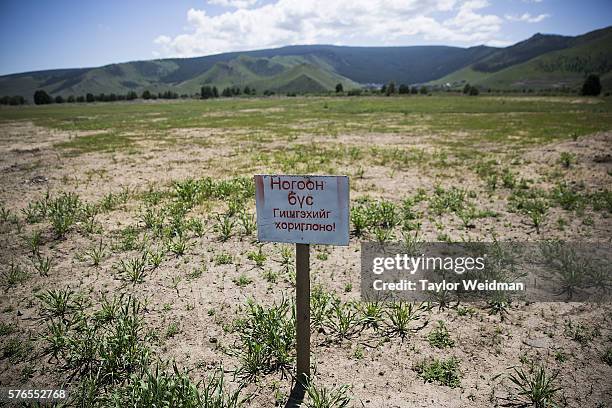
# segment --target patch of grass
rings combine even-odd
[[[100,240],[97,245],[85,251],[85,256],[89,259],[91,266],[98,267],[103,259],[106,255],[106,247],[102,240]]]
[[[29,278],[29,273],[23,267],[16,263],[12,260],[8,266],[8,270],[3,272],[2,271],[2,276],[3,282],[6,287],[14,287],[19,284],[23,282]]]
[[[67,150],[73,155],[97,152],[111,152],[125,150],[135,147],[134,140],[130,137],[115,131],[90,135],[78,136],[68,141],[58,143],[54,146],[56,147]]]
[[[459,360],[453,356],[446,359],[434,359],[430,361],[424,361],[416,365],[414,369],[425,382],[435,382],[439,384],[453,388],[460,386],[461,380],[461,376],[459,370]]]
[[[244,287],[247,286],[253,282],[252,279],[243,273],[237,278],[233,279],[233,281],[236,285],[240,287]]]
[[[425,304],[416,305],[414,302],[393,302],[385,311],[385,319],[384,323],[386,327],[386,334],[394,336],[398,336],[403,339],[408,336],[411,332],[415,332],[424,328],[429,323],[426,321],[418,326],[413,327],[413,322],[417,322],[422,319],[427,308]]]
[[[177,323],[171,323],[167,328],[165,333],[165,337],[167,338],[171,338],[175,336],[180,333],[180,329]]]
[[[568,152],[561,152],[560,155],[559,159],[559,163],[565,168],[569,168],[576,162],[576,158],[575,154]]]
[[[219,234],[219,238],[222,243],[230,239],[233,234],[233,230],[235,225],[235,220],[228,215],[219,215],[217,219],[217,223],[214,227],[215,231]]]
[[[332,335],[336,340],[349,339],[359,334],[363,329],[359,311],[354,303],[350,302],[346,303],[341,302],[339,299],[334,299],[331,303],[330,309],[323,323],[323,327],[327,329],[326,331]]]
[[[532,366],[526,371],[522,368],[513,368],[513,373],[509,375],[509,379],[517,388],[519,396],[525,399],[536,408],[546,408],[550,406],[554,406],[554,401],[556,393],[561,389],[556,386],[556,379],[559,373],[548,374],[543,366]]]
[[[602,361],[606,363],[607,365],[612,366],[612,347],[607,347],[602,356]]]
[[[34,266],[34,269],[38,272],[40,276],[48,276],[52,265],[52,259],[49,257],[45,257],[38,253],[37,253],[32,261]]]
[[[82,309],[83,307],[79,297],[75,292],[69,289],[63,289],[55,290],[51,289],[37,295],[37,297],[41,302],[41,315],[50,318],[60,318],[65,321],[72,314]]]
[[[246,318],[235,321],[235,330],[239,337],[239,343],[236,348],[240,362],[240,367],[237,371],[238,375],[246,379],[253,379],[261,374],[273,372],[279,370],[288,370],[294,361],[295,345],[295,314],[294,305],[285,300],[266,308],[249,301]]]
[[[191,380],[189,372],[180,370],[174,363],[171,371],[162,369],[159,363],[152,369],[147,369],[126,385],[113,392],[111,400],[114,407],[140,406],[145,407],[182,407],[189,408],[193,407],[220,408],[239,408],[242,401],[240,397],[241,387],[233,391],[228,389],[222,367],[217,369],[201,382],[196,383]]]
[[[7,323],[5,322],[0,322],[0,336],[5,336],[13,333],[16,329],[16,325]]]
[[[308,397],[305,405],[309,408],[342,408],[347,407],[351,400],[351,398],[348,394],[350,390],[350,386],[345,384],[337,387],[329,388],[322,386],[317,386],[313,381],[309,381],[306,387],[306,392]]]
[[[221,265],[226,265],[231,264],[233,263],[233,259],[232,255],[226,252],[221,252],[217,254],[213,257],[214,264],[218,266]]]
[[[79,213],[82,203],[79,197],[74,193],[65,193],[65,192],[49,202],[48,215],[55,233],[58,238],[63,238],[70,228],[75,224],[78,219]]]
[[[264,265],[266,260],[267,260],[267,256],[263,253],[263,245],[259,245],[257,251],[252,251],[247,254],[247,259],[253,261],[258,268],[263,268]]]
[[[600,335],[600,329],[597,327],[592,327],[586,324],[582,323],[574,323],[570,318],[565,323],[564,331],[564,335],[569,338],[575,341],[584,346],[588,345],[592,340]]]
[[[10,338],[4,342],[2,349],[2,354],[3,358],[7,358],[11,363],[15,364],[24,361],[31,355],[33,348],[33,344],[30,339],[16,338]]]
[[[127,260],[121,260],[114,266],[117,271],[120,278],[134,284],[143,283],[147,272],[147,254],[143,253],[141,256],[132,258]]]
[[[451,339],[450,334],[444,322],[440,320],[435,328],[431,331],[427,337],[429,344],[433,347],[440,348],[453,347],[455,343],[454,340]]]

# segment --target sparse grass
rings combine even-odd
[[[92,247],[85,252],[85,256],[89,259],[91,266],[98,267],[103,259],[106,255],[106,246],[101,239],[97,245]]]
[[[219,239],[224,242],[230,239],[233,234],[233,230],[235,225],[235,220],[228,215],[219,215],[217,219],[217,223],[214,228],[219,235]]]
[[[602,356],[602,361],[606,363],[607,365],[612,366],[612,347],[607,347],[604,352]]]
[[[509,376],[509,380],[517,387],[517,391],[520,397],[524,398],[536,408],[546,408],[554,405],[555,394],[560,390],[556,383],[558,372],[549,374],[543,366],[532,366],[526,371],[522,368],[513,367],[513,372]]]
[[[236,285],[240,287],[244,287],[247,286],[253,282],[253,280],[243,273],[236,278],[232,280]]]
[[[311,408],[343,408],[348,406],[351,399],[349,395],[350,387],[349,385],[342,385],[337,387],[329,388],[322,386],[317,386],[314,381],[309,381],[306,388],[306,392],[308,396],[306,403],[306,407]]]
[[[267,260],[267,256],[263,253],[263,245],[259,245],[257,251],[252,251],[247,254],[247,258],[255,263],[255,265],[259,268],[263,268],[264,265],[266,260]]]
[[[57,197],[49,202],[48,213],[54,232],[59,238],[63,238],[70,228],[74,225],[77,220],[79,215],[78,213],[82,205],[80,198],[74,193],[62,193]]]
[[[225,265],[232,264],[233,262],[233,256],[230,254],[226,252],[221,252],[217,254],[216,254],[213,259],[214,263],[218,266],[221,265]]]
[[[147,254],[143,253],[141,256],[128,259],[129,260],[120,260],[114,267],[117,271],[120,278],[133,284],[136,284],[144,282],[144,279],[147,273]]]
[[[171,370],[163,370],[158,362],[154,369],[148,369],[124,386],[113,392],[112,398],[113,406],[117,408],[126,406],[159,407],[163,406],[193,408],[199,407],[214,408],[237,408],[241,406],[242,400],[240,396],[241,387],[233,391],[227,388],[224,372],[222,368],[217,369],[203,381],[195,383],[190,377],[189,372],[180,370],[174,363]]]
[[[33,345],[32,341],[28,337],[27,339],[12,337],[5,341],[2,347],[2,358],[8,359],[11,363],[15,364],[24,361],[30,357],[33,349]]]
[[[459,387],[461,383],[461,376],[459,370],[459,360],[453,356],[446,359],[434,359],[430,361],[423,361],[415,366],[414,369],[425,382],[435,382],[441,385],[447,386],[452,388]]]
[[[565,323],[564,332],[565,336],[575,341],[584,346],[588,345],[592,340],[601,335],[599,327],[594,327],[580,322],[575,324],[571,319],[567,319]]]
[[[429,344],[433,347],[440,348],[453,347],[455,343],[451,338],[448,330],[445,325],[444,321],[438,321],[437,326],[431,331],[427,337]]]
[[[167,328],[165,333],[165,337],[168,338],[172,338],[178,334],[180,333],[180,329],[177,323],[171,323]]]
[[[249,301],[246,318],[239,319],[234,323],[235,329],[240,339],[236,349],[240,362],[240,367],[237,371],[238,375],[246,379],[253,379],[262,374],[276,371],[289,369],[294,360],[295,346],[295,316],[294,305],[284,300],[267,308]]]
[[[416,303],[399,301],[401,302],[397,302],[391,303],[385,312],[385,318],[386,331],[388,335],[397,336],[403,339],[411,333],[423,329],[428,323],[426,320],[420,325],[413,326],[413,322],[417,322],[424,318],[424,314],[427,309],[425,304],[416,305]]]
[[[576,157],[573,153],[567,152],[561,152],[559,159],[559,163],[565,168],[570,168],[576,161]]]
[[[6,287],[13,287],[23,282],[29,278],[29,273],[20,265],[11,260],[7,271],[2,272],[2,276],[3,282]]]
[[[39,274],[41,276],[48,276],[52,265],[52,258],[43,256],[39,253],[37,253],[32,261],[35,269]]]

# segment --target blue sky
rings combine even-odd
[[[45,1],[21,0],[0,0],[0,74],[57,68],[97,66],[115,62],[179,56],[184,57],[295,44],[323,43],[345,45],[405,45],[438,44],[465,46],[484,44],[503,46],[525,39],[537,32],[575,35],[612,24],[612,2],[608,0],[295,0],[124,0],[120,1],[66,0]]]

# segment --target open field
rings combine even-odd
[[[612,235],[612,102],[610,98],[414,96],[409,97],[224,99],[140,103],[70,104],[0,109],[0,286],[0,385],[15,388],[66,385],[75,406],[148,406],[163,399],[170,406],[232,407],[234,403],[250,407],[284,406],[291,391],[295,336],[291,311],[295,277],[292,246],[255,241],[253,173],[342,174],[350,175],[353,235],[349,247],[314,246],[312,257],[312,343],[314,380],[306,402],[311,407],[341,406],[345,394],[353,407],[491,407],[524,400],[538,406],[603,407],[612,405],[612,308],[610,304],[497,302],[454,306],[359,302],[360,241],[529,241],[553,239],[611,243]],[[337,398],[337,405],[321,403],[324,388]]]

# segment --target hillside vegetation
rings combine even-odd
[[[593,73],[601,75],[605,91],[611,87],[610,70],[612,66],[612,28],[608,27],[575,37],[539,34],[507,48],[480,46],[468,48],[440,46],[386,47],[345,47],[325,45],[292,46],[273,49],[229,53],[193,58],[137,61],[90,68],[52,70],[15,74],[0,77],[0,95],[21,95],[30,99],[37,89],[42,89],[53,96],[61,96],[109,93],[122,94],[133,92],[140,94],[146,90],[155,93],[170,91],[185,95],[196,95],[202,86],[209,85],[219,88],[247,86],[261,94],[266,91],[280,93],[316,93],[332,91],[339,82],[347,90],[373,84],[377,86],[393,81],[397,84],[421,84],[457,88],[467,83],[481,87],[503,90],[520,89],[553,89],[566,88],[577,90],[587,74]]]

